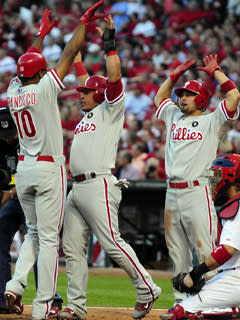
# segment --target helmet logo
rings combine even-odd
[[[19,70],[20,68],[20,72],[23,72],[24,70],[24,66],[20,66]]]
[[[197,127],[199,123],[196,121],[195,120],[192,124],[193,127]]]

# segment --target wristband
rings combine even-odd
[[[113,51],[109,51],[107,54],[106,52],[106,56],[117,55],[118,54],[117,51],[111,50]]]
[[[180,78],[177,76],[176,75],[174,72],[170,72],[170,75],[169,75],[173,83],[174,82],[178,82],[176,81]]]
[[[223,92],[225,94],[233,89],[237,88],[236,87],[236,86],[231,80],[227,80],[227,81],[220,85],[221,89]]]
[[[228,252],[224,246],[225,245],[220,245],[215,248],[215,249],[211,254],[211,255],[216,261],[219,265],[222,265],[232,257],[232,255]]]
[[[27,53],[32,52],[36,53],[40,53],[41,55],[41,51],[34,47],[30,46],[27,50]]]
[[[83,75],[87,74],[87,72],[82,62],[76,62],[75,65],[76,74],[78,77]]]
[[[189,274],[195,284],[201,277],[201,276],[209,271],[209,269],[204,261],[203,263],[193,268],[193,269]]]

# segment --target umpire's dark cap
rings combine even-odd
[[[12,138],[16,135],[17,131],[15,124],[10,113],[9,108],[8,106],[2,106],[4,107],[0,107],[0,138]]]

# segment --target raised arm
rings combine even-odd
[[[233,112],[237,109],[239,102],[240,98],[240,94],[239,91],[236,86],[224,73],[220,68],[218,65],[217,60],[217,55],[213,56],[214,55],[209,55],[204,58],[204,62],[205,66],[203,67],[198,67],[197,70],[200,70],[206,72],[218,82],[222,90],[226,96],[226,107],[229,112]]]
[[[173,88],[180,77],[183,74],[194,65],[196,61],[193,59],[188,59],[188,60],[183,63],[184,64],[179,65],[176,69],[171,72],[169,78],[166,79],[161,86],[158,91],[154,99],[154,102],[157,107],[158,107],[161,101],[163,100],[171,97],[171,93]]]
[[[51,11],[47,9],[45,9],[41,22],[39,30],[37,34],[36,33],[36,38],[33,43],[31,47],[28,50],[28,52],[35,51],[39,51],[37,52],[41,53],[43,45],[43,41],[45,37],[52,29],[57,23],[57,21],[56,19],[52,19],[51,15]],[[33,50],[36,49],[38,50]]]
[[[118,81],[121,77],[121,67],[120,60],[115,47],[115,41],[114,37],[115,33],[115,28],[113,20],[111,15],[108,15],[110,16],[104,18],[105,24],[106,22],[106,27],[104,31],[101,28],[97,27],[97,29],[104,42],[104,50],[106,54],[106,65],[108,77],[108,81],[113,83]]]
[[[86,24],[95,20],[103,17],[103,14],[95,15],[95,12],[99,6],[103,3],[103,0],[100,0],[88,9],[80,19],[80,23],[74,33],[72,37],[65,47],[61,57],[58,62],[55,68],[60,79],[63,79],[73,62],[75,57],[80,50],[81,47],[85,37]]]

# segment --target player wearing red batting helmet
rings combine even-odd
[[[209,102],[209,95],[208,90],[205,85],[200,82],[194,80],[190,80],[190,81],[185,82],[182,87],[178,88],[175,90],[175,94],[179,97],[181,97],[183,92],[186,91],[193,93],[193,94],[197,96],[195,97],[194,101],[198,109],[200,109],[204,111],[207,107]]]
[[[20,146],[20,153],[15,181],[19,200],[24,212],[28,229],[18,260],[13,278],[7,282],[4,296],[10,311],[19,314],[23,312],[22,298],[27,282],[28,274],[36,260],[38,269],[37,293],[32,306],[32,319],[43,319],[56,318],[61,306],[54,303],[53,299],[56,289],[58,270],[58,259],[59,235],[63,221],[67,187],[65,161],[63,154],[63,139],[61,122],[58,105],[58,95],[64,88],[63,80],[82,45],[85,36],[86,24],[100,18],[104,14],[94,14],[99,6],[103,4],[103,0],[100,0],[90,7],[82,16],[71,38],[64,48],[63,52],[54,69],[47,71],[46,61],[40,53],[43,46],[43,39],[51,30],[57,21],[51,18],[51,10],[45,9],[37,36],[26,54],[22,55],[18,60],[17,77],[12,79],[7,91],[7,97],[10,111],[17,128]]]
[[[180,77],[187,71],[195,66],[195,59],[189,59],[170,73],[170,77],[162,83],[154,100],[157,107],[156,117],[165,122],[167,131],[165,150],[165,165],[167,177],[167,190],[165,206],[165,236],[170,256],[173,262],[174,271],[176,275],[191,269],[193,260],[192,255],[193,249],[200,263],[211,252],[217,237],[217,216],[211,194],[211,187],[209,183],[211,172],[210,168],[217,152],[221,130],[225,121],[237,119],[239,114],[237,107],[240,99],[240,94],[234,83],[222,72],[217,62],[217,56],[210,55],[204,58],[204,66],[196,69],[207,73],[217,81],[225,95],[225,99],[220,102],[218,107],[212,112],[204,113],[209,103],[209,93],[204,84],[195,80],[189,80],[180,87],[174,90],[178,98],[177,104],[171,99],[172,91]],[[181,292],[175,287],[174,293],[175,297],[175,303],[182,301],[186,296],[186,292]]]
[[[214,319],[214,320],[239,318],[240,312],[239,306],[240,304],[240,241],[239,231],[240,215],[240,155],[236,154],[225,154],[216,158],[211,167],[213,174],[211,178],[211,182],[214,186],[214,198],[221,197],[221,207],[218,214],[221,231],[218,244],[216,248],[212,250],[210,255],[204,257],[203,262],[195,267],[188,273],[180,273],[172,279],[173,284],[176,289],[182,292],[188,292],[188,297],[166,313],[160,315],[160,319],[164,320],[169,319],[175,320],[186,319]],[[202,277],[207,271],[217,269],[217,274],[206,283]]]
[[[75,58],[75,65],[79,86],[76,90],[80,92],[80,105],[85,114],[75,128],[70,154],[70,170],[73,180],[72,189],[68,195],[63,231],[63,248],[66,259],[66,267],[68,271],[68,303],[65,309],[58,315],[58,319],[85,319],[87,314],[86,301],[87,283],[86,279],[87,269],[86,253],[89,242],[89,236],[93,231],[97,239],[108,255],[118,263],[128,274],[136,288],[137,300],[132,315],[133,319],[141,319],[149,313],[155,300],[159,297],[161,290],[154,282],[150,274],[144,269],[133,250],[121,237],[118,226],[118,212],[121,199],[121,186],[126,186],[126,181],[118,181],[112,172],[116,162],[117,148],[124,122],[125,96],[122,83],[120,59],[115,48],[115,29],[113,19],[111,15],[104,18],[106,29],[97,28],[103,40],[103,45],[106,55],[106,64],[107,78],[96,75],[90,77],[82,62],[81,53]],[[94,202],[90,196],[95,193]]]
[[[34,76],[37,73],[42,70],[47,70],[47,64],[45,59],[40,53],[34,52],[27,52],[18,59],[17,66],[17,76],[20,78],[30,78]]]
[[[106,78],[102,76],[93,75],[95,76],[90,76],[86,81],[84,86],[79,86],[76,90],[84,94],[85,93],[89,91],[93,91],[93,98],[98,104],[103,102],[105,99],[104,94],[105,90],[107,87],[107,78]]]

